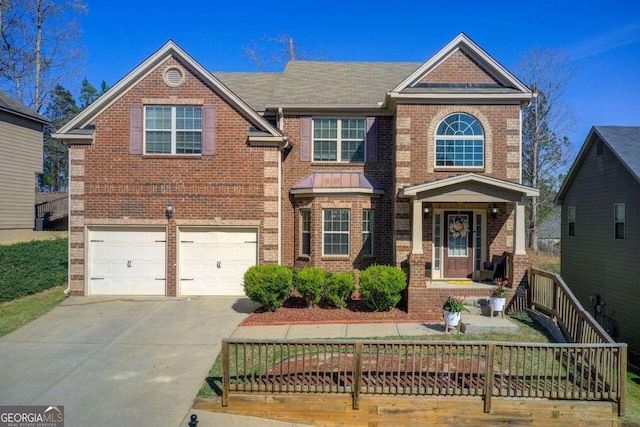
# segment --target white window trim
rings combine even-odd
[[[312,117],[311,142],[311,158],[313,163],[326,163],[333,164],[337,163],[354,164],[362,164],[366,163],[367,155],[367,121],[366,117]],[[342,120],[364,120],[364,138],[363,142],[364,146],[363,161],[361,162],[358,161],[342,160]],[[336,160],[315,160],[315,121],[317,120],[337,120],[336,156]],[[351,139],[345,139],[345,141],[354,141]]]
[[[351,251],[351,213],[351,209],[347,208],[323,208],[322,211],[322,257],[343,257],[347,258],[350,257]],[[328,232],[331,234],[346,234],[348,237],[347,254],[327,254],[325,251],[325,213],[328,211],[332,211],[335,210],[346,210],[348,213],[348,219],[349,231],[334,231]]]
[[[300,234],[301,238],[300,245],[300,255],[305,256],[310,256],[311,254],[311,209],[300,209]],[[305,253],[304,249],[304,237],[305,233],[309,235],[309,241],[310,243],[309,248],[309,253]],[[309,230],[304,232],[304,219],[303,217],[305,213],[309,215]],[[324,223],[323,226],[324,228]]]
[[[367,209],[363,209],[363,215],[362,222],[364,226],[364,212],[367,211],[369,212],[369,231],[362,230],[362,245],[364,250],[365,235],[369,235],[371,243],[371,253],[363,253],[364,256],[374,256],[374,213],[373,209],[369,208]]]
[[[567,236],[570,237],[575,237],[576,211],[576,206],[572,205],[567,207]],[[573,223],[574,225],[574,232],[572,236],[570,233],[570,224]]]
[[[626,208],[625,203],[615,203],[614,206],[614,240],[626,240]],[[617,238],[616,235],[616,226],[619,222],[620,223],[624,224],[624,233],[622,238]],[[624,216],[620,222],[616,218],[616,211],[618,206],[623,206],[624,210]]]
[[[463,111],[459,111],[447,115],[439,121],[435,127],[433,143],[433,164],[435,170],[484,170],[486,165],[486,160],[487,156],[486,151],[486,134],[485,127],[479,119],[474,115]],[[482,136],[482,152],[483,156],[482,161],[482,166],[457,166],[437,165],[437,145],[438,139],[442,139],[475,140],[479,139],[477,135],[467,135],[438,138],[438,129],[441,123],[451,116],[458,114],[463,114],[471,117],[479,123],[482,128],[483,133]]]
[[[202,121],[204,120],[202,106],[198,105],[157,105],[144,105],[143,110],[143,154],[150,156],[165,156],[169,155],[188,156],[201,156],[203,148],[203,126]],[[177,141],[177,107],[182,107],[201,108],[201,127],[199,131],[201,133],[201,142],[200,153],[176,153]],[[148,153],[146,145],[147,141],[146,136],[148,131],[169,131],[166,129],[148,129],[146,122],[147,107],[152,107],[171,108],[171,153]],[[185,129],[180,131],[198,132],[198,129]]]

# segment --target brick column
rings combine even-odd
[[[512,277],[510,278],[513,288],[517,288],[519,285],[524,284],[524,285],[528,284],[528,279],[529,259],[526,254],[522,255],[513,254],[513,263],[511,273]]]
[[[425,264],[427,260],[425,255],[421,253],[417,254],[410,254],[408,259],[409,269],[409,283],[407,291],[407,310],[408,314],[425,313],[428,306],[427,283],[427,279],[425,276]]]

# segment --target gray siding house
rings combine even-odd
[[[640,356],[640,288],[638,280],[640,276],[640,127],[596,126],[591,129],[561,188],[556,201],[562,208],[561,231],[561,275],[581,302],[619,341],[628,343],[630,352]]]
[[[38,173],[42,173],[43,155],[43,129],[48,120],[0,90],[0,229],[34,229],[34,210],[36,178]]]

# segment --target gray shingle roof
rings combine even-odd
[[[386,93],[392,89],[419,67],[420,63],[302,61],[290,61],[282,73],[242,73],[212,72],[214,76],[257,111],[264,111],[267,106],[309,106],[343,105],[373,107],[384,101]]]
[[[0,110],[2,110],[32,119],[39,122],[47,123],[50,121],[35,111],[29,108],[23,104],[19,101],[13,98],[6,93],[0,90]]]
[[[281,105],[306,105],[310,106],[335,105],[377,106],[378,102],[384,101],[386,92],[391,90],[420,66],[422,63],[327,62],[310,61],[293,61],[289,62],[270,99],[270,104]]]
[[[625,165],[640,183],[640,127],[632,126],[594,126],[596,132],[618,157],[621,162]]]
[[[224,72],[213,72],[212,74],[250,106],[252,109],[263,112],[271,96],[274,88],[282,73],[276,73]]]

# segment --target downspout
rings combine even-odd
[[[71,267],[70,263],[71,259],[71,226],[70,228],[71,220],[71,162],[71,145],[69,145],[68,154],[68,176],[68,185],[67,189],[68,193],[68,249],[68,270],[67,287],[64,291],[65,296],[67,297],[70,295],[71,281]]]
[[[284,149],[288,143],[283,147],[278,147],[279,154],[278,159],[278,199],[277,204],[278,216],[277,243],[278,241],[277,260],[278,265],[282,265],[282,185],[283,177],[282,166],[284,154]],[[277,113],[277,120],[278,130],[283,133],[284,124],[283,115],[283,109],[279,106]]]

